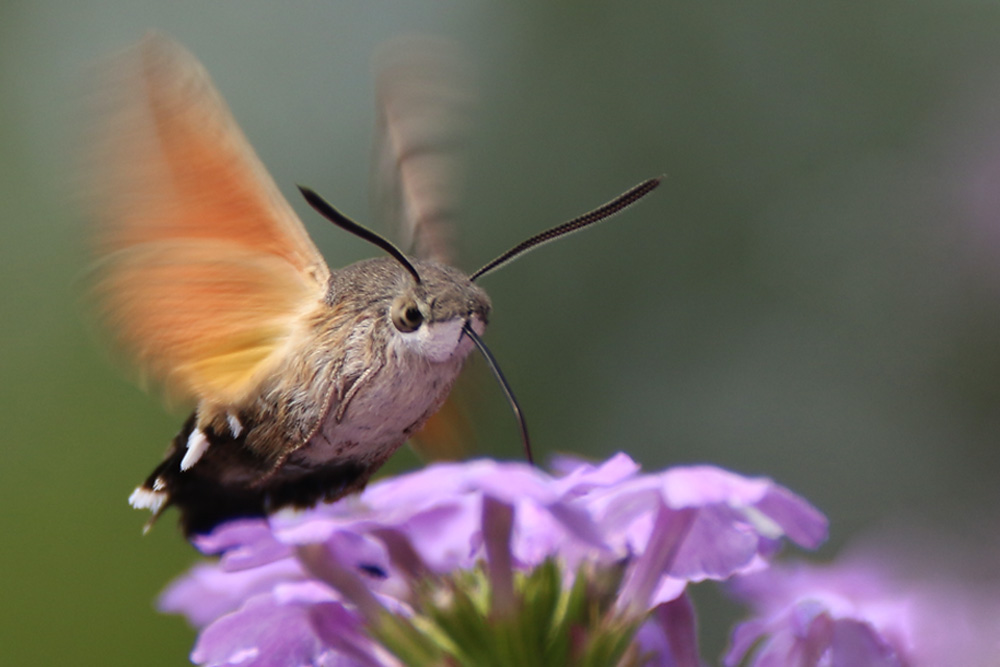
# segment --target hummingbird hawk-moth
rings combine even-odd
[[[98,316],[142,378],[160,384],[168,395],[196,404],[159,465],[129,499],[133,506],[152,510],[152,522],[168,505],[178,506],[186,534],[204,533],[231,518],[263,516],[283,506],[307,506],[361,489],[375,470],[440,408],[473,346],[494,362],[480,339],[490,315],[490,299],[475,280],[533,247],[611,216],[654,190],[660,180],[650,179],[596,210],[525,241],[470,275],[443,263],[434,243],[414,242],[419,256],[409,257],[385,239],[347,219],[309,189],[300,188],[311,206],[337,225],[381,247],[387,255],[331,270],[243,135],[202,66],[188,52],[164,36],[152,34],[112,61],[98,95],[101,117],[93,154],[96,262],[91,288]],[[404,152],[397,151],[397,169],[412,168]]]

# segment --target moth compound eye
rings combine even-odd
[[[424,321],[424,317],[414,301],[410,300],[401,300],[393,304],[390,315],[394,325],[400,332],[407,333],[412,332],[418,329]]]

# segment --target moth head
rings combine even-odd
[[[518,403],[491,353],[479,336],[484,330],[490,307],[488,296],[474,283],[477,279],[506,265],[533,249],[612,217],[644,197],[660,185],[661,178],[651,178],[637,185],[602,206],[574,219],[530,237],[492,260],[469,276],[449,267],[429,262],[412,263],[402,252],[387,240],[347,218],[311,190],[300,186],[300,190],[310,205],[325,217],[342,228],[380,247],[393,257],[413,280],[391,303],[389,317],[395,330],[406,345],[417,350],[424,357],[437,361],[443,361],[459,352],[463,358],[473,345],[479,349],[504,391],[518,420],[528,461],[533,462],[526,425]]]
[[[385,260],[396,274],[404,273],[394,283],[399,286],[389,305],[388,318],[392,325],[394,337],[403,347],[432,361],[444,361],[459,353],[464,357],[471,349],[471,344],[463,344],[463,328],[467,325],[480,334],[485,329],[491,302],[485,292],[461,271],[435,262],[412,261],[388,240],[343,215],[311,189],[300,186],[300,190],[310,205],[326,218],[343,229],[381,248],[390,255],[391,260]]]
[[[396,335],[405,347],[433,361],[443,361],[458,353],[465,355],[472,346],[463,343],[463,327],[470,326],[479,334],[485,330],[491,307],[490,301],[484,290],[474,283],[463,273],[453,268],[431,262],[416,262],[415,267],[421,278],[420,282],[411,281],[392,299],[388,314]]]

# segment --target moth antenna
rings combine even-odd
[[[526,422],[519,404],[493,355],[485,344],[467,321],[463,326],[463,333],[471,339],[483,356],[504,392],[518,423],[524,448],[526,458],[530,465],[534,465],[534,461]]]
[[[474,281],[478,278],[499,268],[513,261],[527,252],[537,247],[609,218],[622,211],[638,201],[660,185],[662,179],[658,177],[649,179],[637,185],[605,204],[581,216],[531,237],[489,262],[470,276],[470,281]]]
[[[324,217],[339,227],[381,248],[397,260],[412,276],[417,284],[421,284],[421,279],[416,269],[400,250],[387,239],[355,222],[338,211],[314,191],[309,188],[299,185],[299,189],[308,203]]]

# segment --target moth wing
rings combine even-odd
[[[470,132],[475,100],[473,81],[460,48],[452,41],[422,36],[411,36],[394,40],[381,51],[376,61],[376,88],[377,120],[373,183],[375,204],[387,226],[392,228],[404,251],[445,264],[453,264],[456,221],[459,214],[465,146]],[[414,436],[411,443],[423,459],[459,459],[472,448],[475,432],[468,416],[469,397],[463,389],[474,388],[476,382],[463,382],[461,378],[443,405]]]
[[[160,382],[171,397],[225,404],[241,404],[263,376],[284,358],[304,316],[320,306],[331,272],[303,226],[254,153],[201,64],[183,48],[164,37],[152,33],[110,63],[95,96],[99,118],[92,135],[90,194],[98,222],[94,236],[98,260],[91,285],[99,317],[144,378]]]
[[[461,152],[468,135],[473,101],[471,81],[457,45],[446,40],[423,37],[394,39],[380,54],[376,62],[376,101],[378,115],[373,178],[375,203],[390,226],[394,227],[402,249],[421,258],[450,264],[453,256],[454,223],[458,210],[462,165]]]

